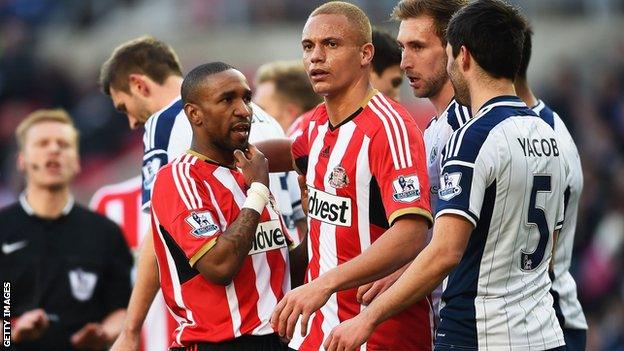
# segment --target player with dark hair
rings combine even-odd
[[[403,81],[403,73],[400,66],[401,60],[401,51],[395,39],[388,33],[379,29],[374,28],[372,32],[372,42],[375,48],[375,52],[372,60],[371,81],[372,86],[388,97],[399,102],[400,87]]]
[[[378,324],[426,295],[448,275],[448,282],[442,297],[444,305],[440,313],[441,321],[436,333],[435,350],[478,349],[489,350],[512,349],[565,350],[563,335],[555,316],[548,272],[554,241],[563,221],[566,166],[558,148],[558,139],[551,127],[531,111],[515,94],[513,83],[520,64],[526,22],[516,9],[496,0],[477,0],[460,9],[451,19],[447,32],[448,71],[458,99],[463,104],[471,106],[474,118],[453,133],[443,151],[442,162],[442,179],[432,241],[418,256],[397,282],[375,300],[356,317],[335,328],[324,344],[327,350],[354,350],[367,340]]]
[[[152,189],[156,174],[160,168],[187,151],[191,143],[192,134],[191,125],[183,109],[183,102],[180,96],[183,79],[176,54],[170,46],[152,37],[141,37],[122,44],[114,50],[109,59],[102,65],[100,79],[102,90],[111,97],[113,103],[119,111],[126,114],[132,129],[145,124],[143,165],[142,170],[142,210],[149,211],[151,204]],[[141,328],[158,290],[158,269],[152,243],[152,235],[147,235],[141,246],[137,267],[137,277],[128,308],[128,314],[123,331],[113,347],[114,351],[138,350]],[[283,133],[275,120],[258,107],[254,105],[252,121],[255,127],[251,135],[251,141],[267,138],[283,137]],[[281,189],[280,175],[270,174],[271,189]],[[284,213],[295,212],[291,205],[292,201],[280,201],[280,207]]]
[[[565,219],[558,238],[553,259],[553,272],[552,291],[556,313],[564,335],[567,350],[576,351],[585,351],[588,326],[580,303],[577,297],[577,290],[575,281],[569,271],[574,243],[575,234],[580,197],[583,187],[583,173],[579,153],[572,137],[559,115],[548,107],[543,101],[535,97],[528,83],[527,73],[532,51],[532,31],[529,26],[525,32],[523,56],[514,86],[519,97],[536,113],[555,130],[559,138],[559,147],[569,166],[568,183],[565,194]]]
[[[272,200],[268,187],[269,179],[266,158],[248,143],[252,122],[251,91],[243,74],[221,61],[198,66],[187,75],[181,87],[184,110],[193,130],[190,150],[161,169],[155,182],[152,200],[152,233],[160,273],[159,278],[166,304],[179,323],[171,350],[286,350],[284,346],[269,324],[272,311],[276,304],[290,288],[288,246],[292,243]]]

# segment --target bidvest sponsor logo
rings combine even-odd
[[[282,230],[279,219],[259,223],[257,228],[249,255],[252,255],[282,248],[287,246],[286,239]]]
[[[309,186],[308,197],[308,215],[312,218],[316,219],[320,221],[338,226],[350,227],[352,219],[352,203],[350,198],[333,195],[316,189]]]

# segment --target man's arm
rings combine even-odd
[[[303,315],[301,322],[303,334],[307,329],[307,324],[310,316],[317,310],[322,307],[333,293],[339,291],[359,286],[389,274],[413,259],[424,246],[428,227],[428,223],[424,217],[417,215],[404,215],[395,221],[391,228],[389,229],[367,249],[358,256],[351,260],[342,264],[309,283],[289,292],[278,304],[271,320],[273,327],[280,335],[291,338],[294,331],[294,326],[300,314]]]
[[[212,247],[196,261],[195,267],[207,280],[220,285],[228,285],[237,273],[252,247],[252,243],[259,221],[260,215],[269,200],[267,159],[255,147],[250,145],[247,157],[240,150],[236,150],[234,154],[237,160],[237,164],[244,176],[247,184],[252,186],[248,191],[248,196],[244,206],[237,217],[220,236],[216,238]],[[254,188],[253,183],[260,183],[258,188]],[[248,207],[252,203],[256,204]]]
[[[159,283],[157,262],[153,244],[153,237],[150,229],[146,234],[140,249],[139,257],[137,265],[137,274],[136,279],[129,302],[123,328],[119,336],[113,345],[110,351],[138,350],[140,341],[140,333],[150,307],[160,286]]]
[[[472,223],[463,217],[451,214],[444,214],[436,219],[432,241],[417,257],[403,274],[386,292],[382,294],[357,316],[336,326],[323,345],[328,350],[354,349],[366,341],[377,325],[423,298],[440,284],[453,268],[460,262],[469,240],[473,227]]]

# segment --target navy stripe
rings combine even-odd
[[[549,125],[550,125],[553,130],[555,129],[554,112],[546,105],[542,102],[543,106],[544,106],[541,110],[538,115],[543,120]]]
[[[168,150],[169,142],[171,136],[171,132],[177,116],[181,111],[183,107],[183,103],[182,100],[178,100],[171,106],[161,113],[154,128],[154,145],[152,145],[152,149],[161,149],[166,151]]]
[[[458,155],[453,157],[449,154],[447,160],[458,159],[467,162],[474,163],[483,145],[493,128],[508,118],[514,116],[536,116],[535,112],[526,107],[499,106],[494,108],[473,123],[463,127],[459,130],[465,132],[460,145],[455,144],[453,155],[459,147]],[[455,132],[458,140],[461,132]]]
[[[552,288],[552,285],[551,285],[551,289],[549,291],[553,298],[553,307],[555,311],[556,315],[556,317],[562,329],[564,328],[565,322],[565,318],[562,311],[560,303],[560,296],[558,292]],[[553,271],[549,270],[548,274],[551,282],[551,284],[554,282],[555,278],[554,273]]]
[[[475,300],[477,293],[479,270],[495,205],[496,193],[496,181],[485,190],[482,209],[480,213],[480,218],[476,227],[471,234],[467,247],[459,264],[449,275],[447,287],[442,296],[445,305],[440,314],[440,324],[436,335],[435,350],[440,350],[470,348],[478,348],[478,338],[476,324]]]

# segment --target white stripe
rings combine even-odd
[[[459,215],[467,219],[476,227],[477,224],[474,218],[465,211],[461,210],[453,209],[445,209],[436,213],[435,219],[439,218],[441,215],[448,214],[454,214]]]
[[[324,191],[332,195],[336,195],[336,189],[329,184],[330,174],[336,166],[340,165],[352,138],[356,127],[355,123],[351,121],[342,126],[339,131],[335,145],[329,158],[326,171],[323,177],[324,183]],[[319,241],[320,265],[319,276],[337,267],[338,263],[337,250],[336,226],[324,223],[322,223],[320,232],[324,236]],[[339,325],[337,294],[333,294],[320,311],[324,318],[321,327],[324,337],[328,336],[333,328]]]
[[[222,212],[220,207],[219,207],[213,191],[209,184],[204,180],[204,184],[206,187],[208,191],[211,201],[214,206],[213,206],[217,213],[218,218],[221,226],[221,232],[225,231],[228,225],[228,224]]]
[[[406,166],[405,154],[403,148],[403,144],[401,143],[400,136],[396,120],[387,108],[383,105],[376,96],[371,99],[379,108],[384,114],[384,115],[389,121],[392,127],[391,132],[394,132],[393,136],[396,140],[397,152],[400,163],[401,168],[405,168]]]
[[[312,163],[316,164],[316,162],[323,147],[323,143],[325,135],[328,129],[328,122],[318,126],[317,131],[317,135],[314,140],[311,141],[309,157],[310,166],[308,166],[306,174],[306,180],[308,187],[313,186],[316,178],[316,170]],[[288,345],[294,349],[299,349],[304,340],[301,336],[301,323],[297,322],[295,326],[295,330],[292,341]],[[318,313],[323,313],[322,309],[316,312],[310,317],[310,321],[308,324],[308,329],[305,334],[308,335],[312,327],[315,318]],[[307,246],[308,252],[308,259],[310,263],[314,258],[312,255],[312,247],[311,240],[308,240]],[[325,236],[326,225],[321,221],[320,227],[320,231]],[[311,217],[307,217],[308,228],[311,228]],[[308,281],[313,280],[310,272],[308,269]],[[322,257],[322,254],[319,260],[319,265]]]
[[[190,168],[191,164],[194,164],[197,159],[196,157],[191,157],[190,161],[187,165],[185,169],[185,174],[188,179],[190,182],[192,190],[192,196],[194,196],[197,204],[199,206],[196,208],[202,208],[203,206],[203,202],[198,192],[195,180],[190,174]]]
[[[387,121],[385,117],[374,105],[371,100],[368,105],[378,118],[382,121],[388,140],[388,142],[394,165],[395,171],[400,169],[398,160],[394,145],[394,141]]]
[[[474,168],[475,164],[473,163],[457,160],[453,160],[446,162],[443,167],[455,165],[467,167],[472,168]]]
[[[459,134],[457,133],[453,133],[451,136],[450,140],[448,142],[449,147],[447,149],[445,160],[453,156],[454,149],[456,146],[455,144]]]
[[[240,330],[241,324],[241,317],[235,288],[233,283],[231,283],[225,287],[228,304],[232,321],[233,331],[234,337],[238,337],[242,335]]]
[[[470,112],[467,107],[462,106],[463,116],[463,121],[462,125],[466,123],[470,120]]]
[[[164,239],[163,235],[160,228],[160,224],[157,216],[153,210],[152,212],[152,217],[155,223],[159,239],[163,247],[167,262],[168,272],[171,279],[174,300],[177,306],[185,311],[185,316],[179,316],[186,319],[178,320],[179,326],[176,330],[177,332],[176,337],[176,341],[179,345],[183,345],[181,341],[181,337],[185,327],[188,326],[193,326],[196,324],[193,317],[192,311],[188,309],[185,305],[181,291],[181,287],[179,283],[179,278],[175,262]],[[173,312],[172,315],[176,316]]]
[[[239,208],[241,207],[245,200],[245,196],[233,177],[229,170],[219,166],[213,173],[216,179],[223,184],[226,188],[230,190],[233,197]],[[240,313],[238,300],[233,282],[231,284],[226,287],[226,294],[228,298],[228,302],[231,313],[234,337],[237,337],[241,335],[240,329],[242,324]]]
[[[365,136],[356,161],[356,202],[358,210],[358,234],[360,242],[361,252],[368,248],[371,244],[369,214],[368,207],[369,209],[370,192],[370,183],[372,176],[369,166],[369,160],[368,156],[370,139]],[[367,344],[365,342],[359,349],[365,351]],[[360,305],[360,311],[362,311],[365,306]]]
[[[270,285],[271,271],[266,253],[251,255],[254,270],[256,275],[256,279],[255,283],[258,294],[257,309],[258,317],[260,321],[260,325],[253,330],[252,335],[266,335],[274,332],[270,324],[270,318],[274,309],[277,304],[277,296],[274,294]],[[215,171],[215,175],[222,184],[231,190],[238,207],[241,208],[244,204],[246,197],[243,191],[229,170],[222,167]],[[279,219],[273,211],[268,211],[271,215],[271,219]]]
[[[387,99],[382,95],[381,95],[386,103],[389,107],[390,111],[394,114],[399,121],[402,130],[403,140],[405,146],[406,156],[408,163],[408,167],[413,167],[413,162],[411,154],[409,135],[407,131],[407,127],[405,124],[405,122],[396,109],[390,105]]]
[[[190,204],[192,209],[196,209],[198,208],[196,200],[192,194],[189,184],[189,181],[185,174],[187,166],[188,168],[191,165],[187,162],[189,154],[183,156],[182,160],[177,166],[179,173],[178,172],[180,182],[185,190],[185,194],[187,194],[187,198]]]
[[[160,117],[160,114],[157,114],[157,115],[153,117],[153,121],[152,125],[150,129],[150,149],[153,149],[155,146],[155,139],[157,132],[157,123]]]
[[[188,210],[192,209],[192,208],[182,187],[178,176],[177,170],[180,159],[181,158],[177,158],[173,163],[171,167],[172,174],[175,185],[179,195],[181,199],[185,205]]]
[[[161,149],[154,149],[143,155],[143,160],[145,160],[149,159],[155,155],[162,154],[167,154],[167,152],[165,150]],[[160,165],[163,166],[165,165]]]

